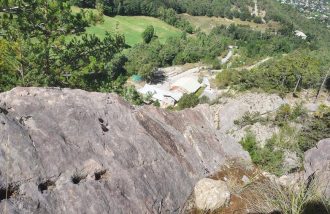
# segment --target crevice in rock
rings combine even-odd
[[[110,130],[103,124],[101,124],[102,131],[104,132],[108,132]]]
[[[103,124],[101,124],[102,131],[104,132],[108,132],[110,130]]]
[[[78,184],[88,176],[84,175],[83,175],[79,173],[75,173],[71,178],[72,183],[74,184]]]
[[[104,120],[102,118],[98,118],[99,122],[100,122],[101,128],[103,132],[108,132],[109,130],[107,126],[108,126],[108,124],[104,124]]]
[[[4,200],[8,199],[15,195],[18,191],[18,186],[13,184],[9,184],[8,187],[0,187],[0,203],[3,199]]]
[[[99,180],[103,179],[107,172],[107,170],[102,170],[94,173],[95,180]]]
[[[24,126],[25,126],[25,121],[26,121],[32,117],[33,116],[22,116],[21,118],[20,116],[19,123]]]
[[[50,180],[46,180],[46,181],[39,184],[38,186],[38,190],[42,193],[45,191],[49,190],[51,187],[55,187],[55,182]]]
[[[0,113],[4,113],[6,115],[9,113],[8,110],[2,107],[0,107]]]

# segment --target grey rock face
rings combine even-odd
[[[300,168],[301,164],[301,160],[295,152],[287,151],[284,152],[283,170],[286,172],[291,172],[295,170]]]
[[[329,199],[330,199],[330,178],[329,180],[330,174],[330,139],[325,139],[318,142],[317,146],[305,152],[304,164],[305,172],[305,179],[313,175],[317,178],[318,186],[319,187],[321,192]]]
[[[42,214],[53,213],[86,213],[90,214],[113,213],[177,213],[189,195],[198,180],[214,172],[229,158],[242,158],[249,162],[249,156],[238,144],[221,141],[213,124],[212,112],[205,106],[178,112],[170,112],[152,107],[132,107],[115,94],[92,93],[79,90],[31,88],[16,88],[0,95],[0,212],[15,213],[38,213]]]
[[[274,133],[278,132],[278,128],[269,126],[261,125],[259,122],[251,126],[242,128],[234,124],[234,121],[240,119],[247,113],[254,113],[258,112],[263,115],[272,112],[276,111],[281,105],[287,102],[277,95],[273,94],[257,93],[244,93],[231,98],[225,98],[225,97],[220,100],[221,104],[211,106],[215,116],[214,121],[215,126],[218,128],[220,134],[220,138],[224,141],[235,143],[240,141],[246,134],[248,129],[249,130],[256,134],[257,140],[260,141],[261,146],[264,145],[266,140],[271,138]]]

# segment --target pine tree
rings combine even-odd
[[[0,8],[5,13],[0,18],[1,28],[1,34],[4,40],[17,46],[16,63],[15,68],[11,67],[16,73],[13,77],[17,77],[21,80],[16,80],[16,85],[31,86],[53,86],[76,87],[91,90],[105,90],[111,86],[110,82],[114,81],[119,76],[118,71],[123,72],[122,68],[124,59],[120,59],[118,64],[112,61],[116,54],[120,52],[125,45],[125,39],[121,36],[114,36],[108,35],[102,40],[93,35],[79,35],[85,31],[85,27],[89,25],[83,13],[72,13],[69,2],[65,0],[15,0],[11,4],[7,4],[6,7]],[[103,11],[102,4],[98,4],[100,14]],[[81,36],[78,40],[76,36]],[[116,70],[116,74],[112,73]]]
[[[152,39],[154,36],[154,27],[151,25],[149,25],[142,34],[143,39],[145,43],[150,43]]]

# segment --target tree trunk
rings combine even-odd
[[[299,76],[299,78],[297,82],[294,90],[293,95],[294,96],[296,97],[297,95],[296,96],[296,91],[299,85],[302,78],[302,76]]]
[[[318,90],[317,94],[315,98],[315,101],[313,102],[316,102],[322,89],[328,78],[330,71],[330,70],[329,70],[326,75],[324,79],[323,80],[323,81]]]

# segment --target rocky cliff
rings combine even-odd
[[[329,180],[330,174],[330,138],[326,139],[325,139],[318,142],[317,146],[309,150],[305,153],[304,164],[305,171],[304,174],[305,179],[307,179],[311,177],[312,176],[316,178],[317,179],[316,181],[320,192],[329,200],[330,200],[330,178]]]
[[[205,106],[178,112],[170,112],[153,107],[133,107],[114,94],[92,93],[80,90],[29,88],[16,88],[8,92],[0,94],[0,207],[1,213],[89,213],[178,213],[198,180],[216,171],[229,159],[240,158],[250,162],[248,154],[244,152],[239,144],[221,140],[215,127],[211,111]]]

